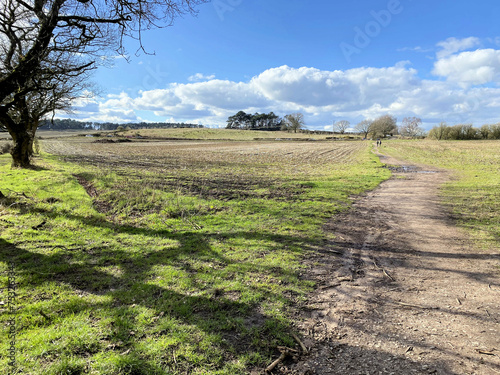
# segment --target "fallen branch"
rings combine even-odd
[[[287,354],[287,352],[285,351],[283,351],[278,359],[276,360],[268,366],[265,370],[266,373],[270,372],[281,362],[286,358]]]
[[[286,347],[280,346],[277,347],[281,353],[278,359],[277,359],[270,364],[265,370],[266,374],[272,371],[278,364],[284,360],[287,356],[301,354],[298,350]],[[293,333],[292,332],[292,337],[297,341],[301,348],[302,352],[302,354],[307,354],[308,352],[307,348],[305,346],[298,337],[298,336]]]
[[[293,333],[292,332],[292,337],[297,341],[300,346],[302,350],[303,354],[307,354],[308,352],[307,348],[305,346],[302,342],[298,337],[298,336]]]
[[[389,274],[385,269],[377,265],[376,261],[373,258],[372,260],[376,268],[380,269],[386,277],[390,279],[391,281],[395,281],[395,279],[390,275]]]
[[[343,252],[335,250],[329,249],[325,249],[326,252],[335,254],[339,255],[343,255]]]
[[[298,354],[301,353],[298,350],[282,346],[279,346],[277,347],[280,352],[286,352]]]
[[[401,302],[393,302],[393,303],[404,306],[409,307],[417,308],[422,309],[439,309],[436,307],[428,307],[419,305],[409,304]]]
[[[336,278],[338,279],[337,280],[340,282],[348,281],[351,282],[353,281],[353,277],[352,276],[348,277],[344,277],[340,276]]]
[[[382,269],[383,272],[385,276],[389,278],[391,281],[395,281],[395,279],[387,273],[385,269]]]
[[[480,354],[482,354],[492,356],[496,356],[498,355],[492,352],[494,351],[487,351],[479,349],[476,349],[476,351]]]

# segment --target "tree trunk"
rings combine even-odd
[[[12,158],[12,168],[27,168],[31,167],[31,159],[33,147],[33,137],[28,131],[24,130],[24,131],[15,132],[11,132],[14,144],[11,152]]]

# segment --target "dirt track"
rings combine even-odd
[[[498,249],[477,251],[468,240],[466,234],[456,227],[438,198],[439,187],[450,178],[449,173],[410,165],[381,155],[383,163],[394,166],[394,177],[355,203],[353,209],[328,224],[326,229],[336,234],[336,241],[309,260],[310,269],[307,277],[318,282],[318,288],[310,297],[300,326],[306,346],[312,347],[311,353],[297,364],[282,367],[282,373],[307,374],[473,374],[481,375],[500,374],[500,274],[499,270],[500,254]]]

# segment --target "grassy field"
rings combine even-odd
[[[297,133],[281,131],[253,131],[233,129],[212,129],[181,128],[177,129],[146,129],[132,130],[119,133],[126,136],[132,136],[137,135],[154,138],[156,137],[161,138],[197,139],[214,140],[219,140],[223,139],[228,140],[248,141],[256,139],[267,139],[271,140],[278,139],[292,139],[294,140],[305,139],[326,140],[327,136],[331,138],[332,134],[327,135],[311,134],[299,132]],[[336,134],[335,137],[340,138],[361,138],[356,134],[346,134],[342,135]]]
[[[468,229],[471,235],[477,240],[480,247],[491,249],[500,249],[500,141],[393,141],[385,143],[384,150],[402,159],[446,169],[453,171],[453,180],[442,188],[442,194],[453,211],[455,217],[460,224]]]
[[[17,374],[246,374],[252,369],[262,369],[279,355],[278,345],[295,347],[293,313],[313,285],[301,277],[301,260],[324,245],[329,237],[322,229],[324,222],[349,205],[349,197],[373,188],[390,175],[370,151],[371,144],[366,142],[175,142],[91,143],[89,139],[76,138],[61,140],[42,140],[42,146],[46,153],[36,160],[38,170],[11,170],[9,155],[0,156],[0,191],[6,196],[0,199],[0,275],[1,291],[0,374],[8,370],[9,320],[15,319]],[[8,297],[8,280],[17,284],[16,296]],[[14,303],[18,311],[10,312],[8,303]]]

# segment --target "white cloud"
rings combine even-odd
[[[415,47],[405,47],[397,49],[398,52],[405,52],[409,51],[412,52],[425,53],[433,51],[433,49],[427,48],[422,48],[421,46],[417,46]]]
[[[189,84],[180,84],[173,86],[176,95],[186,102],[195,103],[205,106],[234,110],[265,105],[265,98],[249,84],[240,82],[235,82],[224,80],[212,80],[212,81]]]
[[[498,77],[500,70],[500,50],[479,50],[474,52],[463,52],[449,55],[436,62],[435,73],[446,77],[447,81],[419,79],[417,71],[404,62],[399,63],[392,67],[380,68],[367,67],[345,70],[328,71],[309,67],[295,68],[285,66],[269,69],[245,82],[212,79],[208,81],[183,84],[173,83],[164,89],[141,91],[137,97],[131,97],[125,93],[110,95],[100,100],[88,99],[75,104],[75,112],[79,118],[116,122],[139,121],[149,113],[157,121],[193,122],[211,126],[224,126],[227,118],[241,109],[248,113],[273,111],[281,116],[293,112],[303,112],[307,123],[311,128],[322,129],[341,119],[349,120],[353,126],[363,118],[374,118],[389,113],[401,119],[408,116],[419,116],[428,124],[442,122],[472,122],[480,124],[496,122],[500,103],[500,89],[472,86],[477,83],[490,82]]]
[[[470,84],[475,85],[488,83],[498,81],[500,73],[500,50],[488,49],[482,49],[470,52],[464,52],[439,59],[435,64],[433,74],[445,77],[450,81],[465,84]]]
[[[182,101],[172,90],[168,89],[157,89],[159,90],[141,91],[140,94],[141,96],[135,99],[133,103],[134,107],[140,110],[144,110],[161,111],[166,108],[175,106],[182,103]]]
[[[140,121],[133,107],[133,99],[129,97],[125,92],[118,95],[108,95],[106,99],[92,98],[84,98],[73,101],[73,107],[70,115],[65,115],[61,117],[75,118],[83,121],[102,122],[107,122],[122,123],[134,121]]]
[[[201,73],[196,73],[196,74],[189,77],[188,76],[188,81],[193,82],[205,81],[214,79],[215,77],[215,75],[205,75]]]
[[[97,114],[100,110],[100,106],[98,101],[94,98],[80,98],[73,101],[72,112],[77,112]]]
[[[441,50],[437,52],[437,58],[440,59],[444,58],[457,52],[463,51],[479,45],[480,45],[480,41],[477,37],[472,37],[461,39],[451,37],[444,41],[437,43],[437,46],[441,47]]]
[[[360,68],[343,71],[323,71],[313,68],[302,68],[296,69],[285,66],[268,70],[256,77],[251,81],[269,100],[294,104],[302,108],[313,107],[324,107],[337,110],[344,110],[358,108],[366,105],[366,102],[377,101],[387,102],[392,100],[400,91],[409,85],[418,83],[415,70],[407,69],[399,63],[397,66],[388,68]]]
[[[304,67],[297,69],[291,68],[287,66],[270,69],[265,71],[258,76],[252,79],[251,84],[269,100],[283,102],[288,102],[303,106],[311,105],[316,106],[323,106],[332,104],[342,100],[347,97],[355,95],[355,92],[350,92],[353,87],[349,87],[346,81],[344,72],[340,71],[321,71],[317,69]]]
[[[123,92],[117,95],[108,95],[108,100],[101,104],[103,108],[125,108],[130,109],[133,105],[133,100],[129,97],[127,93]]]

